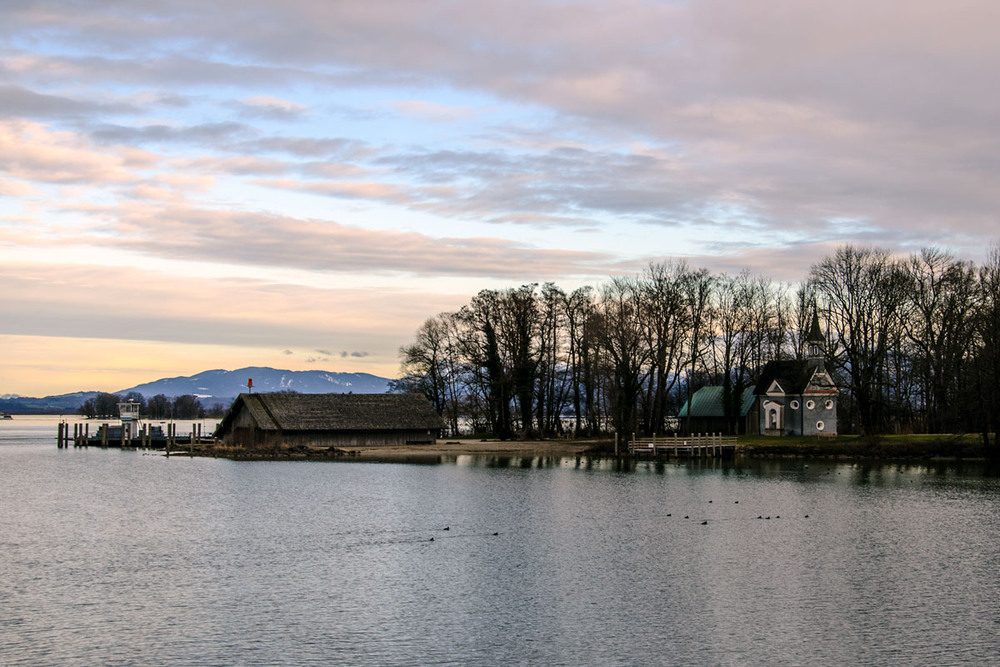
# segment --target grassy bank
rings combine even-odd
[[[742,454],[755,457],[786,456],[873,458],[884,459],[943,458],[965,459],[970,458],[982,459],[1000,456],[996,448],[984,446],[981,436],[974,434],[948,434],[944,435],[894,435],[870,437],[843,435],[831,438],[785,436],[780,438],[759,436],[740,436],[739,441]]]

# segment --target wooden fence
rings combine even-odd
[[[648,454],[658,456],[718,457],[734,455],[738,444],[736,436],[724,436],[720,434],[697,434],[690,436],[674,436],[644,439],[633,438],[629,443],[629,453],[633,455]]]

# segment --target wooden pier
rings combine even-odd
[[[647,456],[707,458],[728,457],[734,456],[738,447],[737,437],[718,434],[699,434],[690,436],[653,437],[649,439],[638,439],[634,437],[629,443],[628,450],[631,456]]]
[[[177,435],[177,424],[169,423],[162,427],[143,424],[134,437],[129,437],[129,431],[118,425],[107,423],[97,424],[95,433],[90,433],[90,423],[76,423],[60,422],[58,426],[57,441],[57,448],[82,447],[92,447],[132,449],[162,449],[168,452],[177,446],[211,442],[212,438],[203,436],[202,424],[194,424],[190,435]]]

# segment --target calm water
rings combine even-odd
[[[1000,478],[982,465],[874,466],[794,461],[729,465],[643,464],[622,472],[611,463],[569,459],[496,460],[464,458],[440,465],[234,462],[97,449],[56,450],[54,421],[18,419],[0,424],[0,665],[260,665],[287,664],[402,665],[649,665],[997,664],[1000,657]]]

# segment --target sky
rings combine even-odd
[[[640,272],[652,262],[678,260],[719,273],[746,270],[779,281],[802,281],[812,265],[845,243],[876,246],[904,255],[932,245],[977,263],[1000,238],[1000,39],[1000,4],[992,0],[803,2],[799,0],[590,1],[446,0],[5,0],[0,5],[0,394],[43,396],[82,390],[116,391],[160,378],[251,366],[399,375],[399,352],[426,318],[464,306],[480,290],[551,281],[566,290]]]

